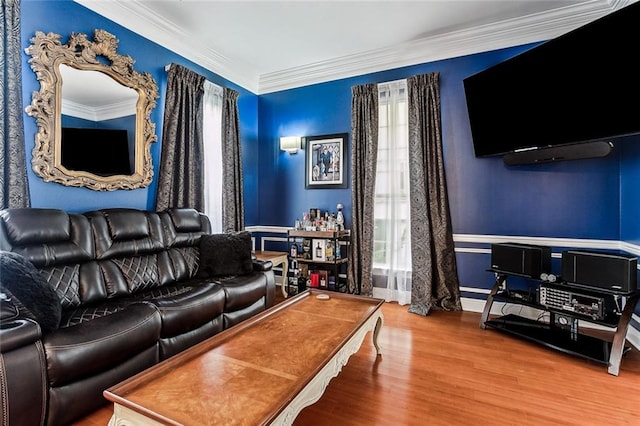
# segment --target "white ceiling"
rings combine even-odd
[[[259,94],[388,69],[550,39],[627,5],[636,0],[503,0],[325,1],[294,0],[281,1],[113,0],[75,0],[75,1],[243,87]]]

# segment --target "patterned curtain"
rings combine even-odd
[[[225,87],[223,97],[222,126],[223,197],[222,205],[223,211],[223,230],[227,232],[244,230],[244,211],[242,165],[241,146],[239,132],[239,117],[237,104],[238,92]]]
[[[156,210],[160,211],[174,207],[182,207],[193,208],[201,212],[204,208],[203,138],[203,115],[204,77],[177,64],[172,64],[168,74],[167,89],[163,123],[162,150],[158,183]]]
[[[360,294],[372,296],[373,228],[374,199],[377,158],[378,134],[378,87],[376,83],[352,87],[351,124],[352,140],[351,175],[352,211],[351,226],[350,262],[348,264],[348,280],[349,292],[356,293],[360,284]]]
[[[1,0],[0,5],[0,90],[0,132],[2,136],[2,145],[0,145],[0,166],[2,171],[0,177],[0,208],[13,208],[30,207],[30,200],[26,168],[25,141],[23,123],[23,114],[21,66],[20,13],[20,0]]]
[[[439,73],[432,73],[407,78],[409,102],[409,164],[411,200],[412,281],[410,312],[426,316],[432,307],[447,310],[461,310],[460,294],[451,223],[443,158],[440,112]]]

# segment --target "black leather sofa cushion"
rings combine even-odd
[[[69,223],[68,214],[62,211],[53,209],[46,209],[36,210],[28,208],[16,209],[6,210],[2,212],[7,234],[13,244],[22,246],[32,244],[54,243],[55,242],[68,240],[71,234]],[[41,221],[44,215],[47,219],[46,222]]]
[[[150,233],[149,224],[146,216],[143,212],[128,210],[111,209],[102,212],[107,223],[110,235],[113,241],[122,241],[139,239],[147,237]]]
[[[154,306],[144,302],[121,305],[112,301],[104,305],[86,306],[65,313],[63,319],[69,326],[60,328],[56,332],[43,337],[48,368],[49,384],[57,387],[106,370],[121,363],[155,345],[160,337],[161,323],[160,315]]]
[[[59,210],[43,209],[10,209],[1,211],[0,242],[0,249],[19,253],[39,269],[56,264],[63,264],[82,263],[90,260],[94,257],[93,241],[89,223],[84,216],[76,214],[68,214]],[[38,240],[39,236],[42,236],[42,240]]]
[[[103,391],[124,380],[158,363],[157,348],[153,347],[131,357],[115,368],[107,370],[93,376],[87,377],[60,387],[51,387],[48,393],[47,426],[71,425],[80,425],[84,423],[75,421],[109,403],[103,396]]]
[[[262,274],[258,272],[252,272],[252,273],[240,276],[233,276],[225,278],[217,278],[224,289],[226,296],[225,312],[228,312],[251,305],[266,295],[267,281],[266,277]]]
[[[111,259],[121,257],[133,257],[158,252],[164,249],[160,219],[156,213],[135,210],[121,209],[106,209],[97,211],[84,213],[91,225],[94,234],[96,259]]]
[[[261,298],[252,304],[243,308],[235,310],[236,311],[228,312],[223,314],[224,320],[224,328],[227,329],[259,313],[264,310],[262,307],[265,302],[265,298]]]
[[[159,343],[160,351],[160,359],[164,360],[188,348],[197,344],[205,339],[223,331],[223,314],[219,315],[219,316],[196,329],[177,335],[160,339]]]
[[[207,217],[193,209],[169,209],[158,214],[162,222],[162,229],[166,246],[171,248],[182,247],[197,247],[202,234],[211,234],[211,228],[210,223]]]
[[[161,337],[164,338],[178,335],[198,328],[223,312],[225,300],[225,294],[223,289],[218,283],[204,283],[195,285],[164,286],[135,296],[138,300],[145,300],[158,308],[162,321]]]
[[[179,233],[185,233],[198,232],[202,230],[201,214],[196,209],[179,209],[181,210],[172,209],[167,212],[172,220],[175,230]]]

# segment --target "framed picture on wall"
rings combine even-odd
[[[305,137],[305,171],[306,175],[305,186],[308,189],[347,188],[346,148],[348,137],[348,133]]]

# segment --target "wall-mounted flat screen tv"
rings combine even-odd
[[[498,155],[525,150],[604,140],[625,135],[640,133],[640,114],[637,107],[640,99],[640,3],[634,3],[480,72],[463,80],[475,156],[480,157]]]
[[[129,146],[126,130],[90,128],[79,128],[63,127],[61,137],[61,161],[63,166],[69,170],[89,172],[99,176],[126,175],[132,174]]]

